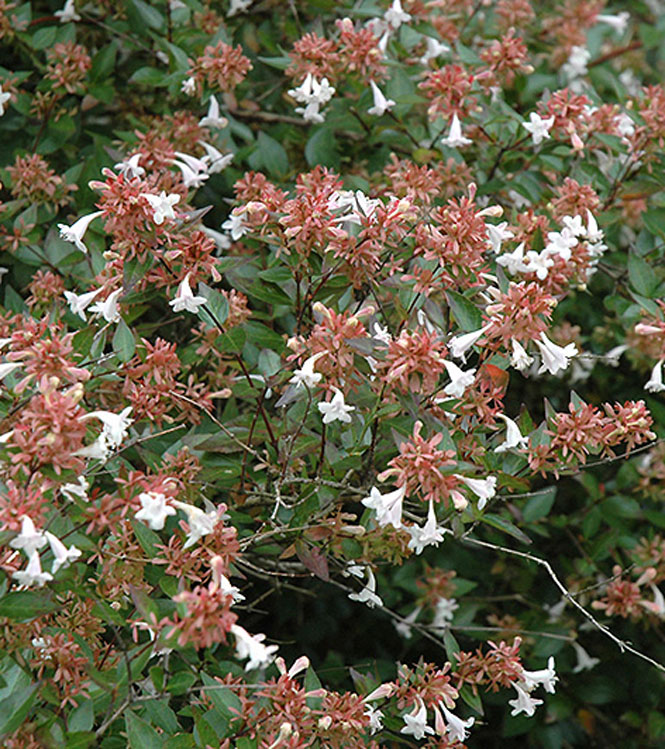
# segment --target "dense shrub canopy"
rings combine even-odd
[[[519,747],[661,746],[665,736],[664,539],[665,186],[665,8],[659,0],[605,6],[603,0],[388,0],[328,1],[69,0],[64,4],[0,0],[0,674],[0,739],[5,747],[240,747]]]

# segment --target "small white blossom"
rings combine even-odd
[[[206,164],[202,161],[189,156],[185,154],[181,154],[188,157],[192,161],[180,161],[176,159],[172,163],[180,169],[184,186],[188,189],[197,189],[203,185],[209,177]],[[193,160],[197,162],[203,167],[199,170],[192,165]]]
[[[333,388],[335,394],[330,402],[322,402],[318,404],[318,409],[323,416],[322,420],[325,425],[337,420],[347,423],[351,423],[352,419],[350,412],[356,409],[354,406],[346,406],[343,393],[337,388]]]
[[[555,693],[555,684],[558,680],[555,671],[554,657],[550,657],[547,664],[547,668],[533,672],[529,671],[523,670],[521,678],[524,683],[524,688],[530,692],[541,684],[547,693]]]
[[[73,225],[69,226],[65,224],[58,224],[61,238],[68,242],[73,243],[78,249],[87,254],[88,250],[86,246],[83,242],[83,237],[90,223],[96,218],[102,215],[102,211],[97,211],[79,218]]]
[[[549,132],[553,125],[554,121],[554,116],[544,119],[538,114],[534,112],[529,115],[529,122],[522,122],[522,126],[531,133],[533,145],[539,145],[544,139],[548,139],[551,137]]]
[[[463,136],[460,121],[456,112],[453,116],[448,135],[441,139],[442,144],[452,148],[461,147],[472,143],[472,140]]]
[[[153,210],[153,219],[156,225],[161,225],[166,218],[173,219],[176,217],[173,208],[180,200],[181,196],[178,194],[167,194],[162,190],[159,195],[154,195],[146,193],[141,193],[141,196],[145,198],[149,203]]]
[[[175,500],[171,503],[186,514],[189,527],[189,532],[185,543],[183,549],[189,548],[199,541],[204,536],[212,533],[219,520],[219,513],[215,510],[207,512],[195,506]]]
[[[75,497],[77,497],[83,501],[88,501],[88,497],[87,492],[90,486],[90,485],[84,476],[79,476],[77,483],[66,483],[60,487],[60,492],[68,501],[73,502]]]
[[[249,231],[249,227],[245,223],[243,214],[245,209],[235,208],[224,223],[222,223],[221,228],[229,233],[233,241],[237,241]]]
[[[297,107],[295,111],[303,116],[306,121],[320,123],[324,121],[325,115],[318,110],[331,99],[335,92],[335,88],[331,86],[325,76],[319,83],[315,77],[309,72],[299,87],[289,90],[288,94],[299,103],[305,104],[305,107]]]
[[[444,360],[444,365],[451,380],[451,382],[444,388],[444,392],[448,395],[454,398],[462,398],[467,387],[474,383],[476,368],[464,371],[452,362]]]
[[[485,479],[476,479],[454,474],[460,480],[479,498],[478,505],[478,510],[482,511],[486,505],[488,500],[494,497],[496,493],[496,489],[497,479],[493,475]]]
[[[395,101],[391,99],[387,99],[373,80],[370,83],[373,96],[373,106],[368,109],[368,114],[376,116],[381,116],[391,109],[395,105]]]
[[[81,17],[77,13],[75,7],[74,0],[66,0],[64,7],[60,10],[54,12],[54,16],[58,17],[61,23],[80,21]]]
[[[64,294],[66,300],[72,313],[79,316],[85,321],[87,320],[85,311],[88,307],[102,290],[103,287],[80,295],[74,293],[66,290]]]
[[[427,711],[424,702],[419,697],[413,712],[404,714],[402,717],[405,725],[399,732],[406,735],[411,735],[417,740],[423,739],[427,734],[434,735],[434,730],[431,726],[427,725]]]
[[[348,595],[349,600],[365,603],[369,608],[373,608],[377,606],[382,607],[383,605],[382,599],[376,594],[376,580],[373,572],[370,567],[366,567],[367,577],[367,585],[358,593],[352,593]]]
[[[97,459],[105,462],[111,454],[105,435],[102,432],[93,443],[74,452],[73,455],[90,459]]]
[[[393,30],[397,30],[402,23],[408,23],[411,19],[411,15],[403,11],[401,0],[394,0],[391,6],[384,14],[384,20]]]
[[[596,23],[603,23],[608,25],[621,36],[624,33],[628,25],[630,18],[630,14],[625,11],[618,14],[599,14],[596,18]]]
[[[9,101],[11,97],[11,93],[2,91],[2,87],[0,85],[0,116],[3,116],[5,112],[5,104]]]
[[[511,341],[512,348],[511,365],[519,371],[526,371],[533,362],[533,357],[529,356],[524,348],[517,339],[512,338]]]
[[[115,164],[114,168],[127,178],[131,179],[143,176],[145,173],[145,169],[139,165],[142,154],[137,153],[124,161]]]
[[[14,549],[22,549],[29,558],[39,549],[46,545],[47,541],[44,535],[43,531],[36,529],[32,520],[29,515],[22,515],[21,518],[22,523],[21,528],[21,532],[13,539],[9,542],[9,546]]]
[[[360,501],[366,507],[375,511],[377,516],[377,523],[381,528],[389,524],[396,528],[402,527],[402,507],[406,492],[406,483],[403,486],[389,493],[382,495],[378,489],[374,487],[371,488],[369,496]]]
[[[528,438],[522,435],[516,422],[502,414],[497,414],[497,418],[501,418],[506,423],[507,429],[505,441],[495,448],[494,452],[501,453],[514,448],[522,448],[527,447],[529,442]]]
[[[236,640],[236,657],[240,659],[249,659],[245,666],[247,671],[268,666],[274,659],[274,654],[278,649],[278,645],[263,645],[266,634],[260,634],[252,635],[239,625],[233,624],[230,629]]]
[[[123,288],[122,287],[112,292],[105,300],[95,302],[90,308],[90,312],[101,314],[106,321],[112,323],[120,322],[120,314],[117,302],[119,297],[123,292]]]
[[[452,741],[464,742],[469,734],[468,729],[474,726],[475,718],[471,717],[465,721],[452,713],[445,705],[442,700],[439,704],[439,706],[443,712],[447,726],[446,732]]]
[[[416,620],[422,610],[422,606],[417,606],[410,614],[401,621],[396,621],[394,625],[399,634],[406,639],[410,639],[412,635],[412,625]]]
[[[571,644],[576,652],[577,662],[573,669],[573,673],[578,673],[585,670],[590,670],[596,666],[600,661],[600,659],[590,656],[584,648],[575,641],[574,640]]]
[[[454,612],[460,607],[456,600],[457,599],[441,597],[436,602],[433,620],[431,626],[437,628],[446,628],[450,622],[454,619]]]
[[[427,520],[423,526],[413,525],[407,527],[407,531],[411,537],[408,543],[408,548],[413,549],[416,555],[422,554],[423,549],[430,545],[438,546],[444,539],[444,529],[437,526],[437,521],[433,502],[430,498]]]
[[[538,699],[532,698],[524,688],[517,683],[512,684],[519,695],[515,700],[510,700],[508,704],[512,706],[511,716],[516,716],[523,712],[529,717],[533,715],[537,706],[543,703],[543,701]]]
[[[151,491],[142,493],[138,497],[142,508],[135,513],[135,519],[145,521],[152,530],[163,530],[165,523],[166,517],[176,515],[176,509],[167,502],[167,497],[161,493]]]
[[[207,114],[199,122],[200,127],[210,127],[220,129],[227,127],[228,123],[228,119],[221,115],[218,101],[214,95],[211,95],[209,102],[209,106]]]
[[[227,12],[227,17],[232,17],[239,13],[245,13],[250,7],[253,0],[230,0],[230,6]]]
[[[54,559],[52,565],[51,573],[55,575],[61,567],[65,568],[81,556],[82,552],[72,544],[68,549],[64,543],[53,534],[46,530],[45,535],[48,540]]]
[[[21,586],[26,588],[34,586],[39,587],[43,587],[45,583],[53,580],[53,576],[50,573],[42,571],[39,553],[36,551],[30,556],[26,570],[15,571],[12,576]]]
[[[201,140],[197,142],[206,150],[206,156],[203,157],[202,161],[206,163],[208,172],[210,174],[214,174],[222,172],[232,161],[234,156],[230,153],[225,155],[212,145],[204,141]]]
[[[500,255],[496,259],[496,263],[504,268],[512,275],[525,269],[524,256],[525,243],[521,242],[511,253],[506,252]]]
[[[568,61],[560,68],[568,80],[573,80],[587,74],[587,64],[592,56],[585,46],[576,45],[572,47]]]
[[[425,38],[426,42],[426,51],[419,61],[421,65],[426,66],[428,65],[430,60],[435,59],[442,55],[450,52],[450,47],[440,42],[436,39],[427,35]]]
[[[128,427],[134,422],[128,416],[132,409],[129,405],[118,414],[112,412],[100,410],[91,412],[80,417],[80,420],[85,421],[94,418],[99,419],[103,424],[103,435],[109,447],[116,448],[122,443],[128,432]]]
[[[547,252],[543,251],[541,254],[532,250],[526,253],[524,265],[521,270],[524,272],[535,273],[538,279],[543,280],[547,277],[549,268],[553,266],[554,261]]]
[[[195,77],[191,76],[182,81],[180,91],[188,96],[194,96],[196,93],[196,82]]]
[[[496,225],[490,224],[486,224],[486,227],[491,248],[494,253],[498,254],[501,249],[502,242],[507,239],[513,238],[514,236],[513,232],[507,229],[508,223],[504,221]]]
[[[465,334],[457,335],[450,340],[448,344],[449,351],[454,358],[461,358],[464,362],[466,352],[484,335],[491,326],[489,324],[479,329]]]
[[[196,313],[199,307],[207,302],[206,297],[194,295],[190,286],[189,281],[190,273],[187,273],[185,277],[179,285],[175,298],[169,301],[169,305],[172,307],[174,312],[179,312],[185,310],[189,312]]]
[[[578,351],[574,343],[570,343],[563,347],[557,345],[550,341],[544,333],[540,333],[540,341],[534,341],[539,349],[543,360],[538,372],[540,374],[546,371],[555,376],[559,371],[564,371],[569,365],[571,358],[577,355]]]
[[[661,392],[665,390],[665,386],[663,383],[663,360],[659,360],[653,368],[651,374],[650,378],[643,388],[649,392]]]
[[[383,715],[382,711],[370,705],[366,705],[364,714],[369,720],[369,724],[370,736],[383,729],[383,725],[382,721]]]
[[[297,387],[304,387],[311,388],[320,382],[323,376],[322,374],[314,371],[314,365],[319,358],[324,355],[322,351],[308,358],[303,364],[302,369],[295,369],[293,377],[288,381]]]

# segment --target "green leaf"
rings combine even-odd
[[[258,60],[271,67],[281,70],[285,70],[289,67],[292,62],[291,57],[287,55],[277,56],[269,57],[259,56]]]
[[[333,129],[328,127],[321,127],[309,139],[305,147],[305,157],[309,166],[312,167],[318,165],[326,166],[338,169],[340,164],[340,155],[334,133]]]
[[[445,293],[456,320],[463,330],[469,332],[479,329],[482,325],[482,316],[480,310],[467,298],[456,292],[449,290]]]
[[[484,714],[482,703],[479,695],[475,694],[468,685],[463,685],[459,690],[461,698],[463,699],[465,703],[480,715]]]
[[[94,719],[93,701],[85,698],[80,705],[72,710],[68,718],[67,724],[69,731],[74,733],[81,732],[86,732],[92,730]]]
[[[30,684],[30,685],[20,689],[8,695],[4,699],[2,703],[2,710],[0,716],[0,735],[13,732],[23,724],[31,709],[36,697],[36,692],[38,688],[39,684]]]
[[[252,168],[265,168],[271,175],[281,176],[285,175],[289,169],[289,162],[287,154],[284,148],[278,141],[267,135],[264,131],[260,131],[258,136],[256,150],[250,155],[249,162]]]
[[[460,646],[455,638],[449,628],[445,628],[443,636],[443,640],[447,658],[451,663],[455,663],[455,655],[460,652]]]
[[[123,319],[120,319],[113,337],[112,346],[115,353],[122,362],[126,362],[130,360],[135,353],[136,343],[134,335]]]
[[[165,20],[159,11],[143,0],[130,0],[126,7],[132,28],[137,29],[141,29],[147,26],[152,29],[159,30],[165,27]],[[138,25],[135,25],[134,21],[138,21]]]
[[[628,259],[628,270],[630,283],[636,292],[648,298],[652,297],[654,292],[658,285],[659,280],[655,273],[653,268],[644,260],[634,253],[630,252]]]
[[[135,83],[150,86],[160,86],[164,81],[167,74],[162,70],[146,66],[138,69],[129,79],[128,83]]]
[[[56,39],[57,27],[55,26],[50,26],[40,29],[33,34],[31,45],[33,49],[38,50],[46,49],[52,47]]]
[[[59,609],[60,605],[53,601],[49,592],[45,590],[41,591],[21,591],[8,593],[0,601],[0,617],[6,617],[14,621],[29,621],[44,614],[50,613]]]
[[[532,542],[527,535],[512,523],[497,515],[491,514],[486,514],[481,518],[479,518],[480,522],[485,523],[501,531],[510,535],[525,544],[531,544]]]
[[[103,81],[111,74],[114,69],[118,45],[115,40],[109,44],[101,48],[94,56],[89,76],[91,82],[96,82]]]
[[[228,302],[225,296],[204,283],[199,283],[199,294],[207,299],[207,304],[200,306],[197,310],[197,315],[205,322],[213,327],[217,327],[218,324],[222,326],[228,317],[229,309]]]
[[[125,714],[125,721],[127,734],[128,744],[131,749],[162,749],[163,745],[163,739],[150,724],[129,710]]]
[[[522,512],[523,518],[525,522],[530,523],[547,516],[553,506],[556,495],[556,487],[552,486],[543,490],[528,500]]]
[[[152,530],[146,526],[140,521],[133,521],[132,525],[136,536],[139,542],[147,555],[152,558],[157,555],[156,545],[161,543],[160,537]]]

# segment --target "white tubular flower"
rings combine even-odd
[[[644,388],[646,391],[655,393],[665,391],[665,386],[663,383],[663,360],[659,360],[653,368],[651,374],[650,379],[645,383]]]
[[[436,603],[433,620],[431,626],[437,628],[446,628],[450,622],[454,619],[454,612],[460,607],[455,598],[450,598],[440,597]]]
[[[105,463],[111,453],[104,433],[101,433],[93,443],[74,452],[73,455],[90,459],[98,459]]]
[[[412,625],[416,620],[419,614],[422,610],[422,606],[418,606],[406,617],[401,621],[396,621],[394,625],[399,634],[406,639],[410,639],[412,635]]]
[[[236,657],[240,659],[249,659],[245,666],[245,670],[247,671],[268,666],[274,659],[274,654],[278,649],[278,645],[263,645],[266,634],[260,634],[252,635],[239,625],[233,624],[230,629],[236,640]]]
[[[486,505],[488,500],[494,497],[496,493],[496,489],[497,479],[493,475],[485,479],[476,479],[454,474],[462,482],[479,498],[478,505],[478,510],[482,511]]]
[[[489,324],[479,329],[468,333],[455,336],[449,341],[448,345],[451,355],[455,358],[461,358],[464,362],[466,352],[491,328]]]
[[[297,387],[304,387],[311,388],[320,382],[323,376],[322,374],[314,371],[314,365],[318,359],[322,357],[325,352],[319,352],[311,356],[304,362],[301,369],[295,369],[293,377],[288,381]]]
[[[227,17],[232,17],[239,13],[245,13],[249,8],[253,0],[230,0],[230,4],[229,9],[227,12]]]
[[[403,486],[382,496],[379,490],[374,487],[371,488],[369,496],[360,501],[366,507],[375,511],[377,516],[377,523],[381,528],[389,524],[396,528],[402,527],[402,507],[406,492],[406,483]]]
[[[472,143],[472,140],[463,136],[460,121],[456,112],[452,119],[448,135],[441,139],[442,144],[452,148],[462,147]]]
[[[540,253],[533,251],[527,251],[525,258],[525,263],[522,271],[530,273],[535,273],[538,279],[543,280],[548,276],[549,268],[553,266],[554,261],[550,255],[545,251]]]
[[[519,371],[524,371],[528,369],[533,362],[533,357],[529,356],[523,346],[519,342],[519,341],[513,338],[511,341],[512,348],[511,365]]]
[[[0,116],[3,116],[5,112],[5,105],[11,98],[11,93],[7,92],[3,92],[0,85]]]
[[[560,69],[569,80],[573,80],[586,74],[588,69],[587,64],[592,56],[585,46],[578,45],[574,45],[571,50],[570,55],[567,61]]]
[[[66,483],[60,487],[60,492],[68,501],[73,502],[75,497],[77,497],[83,501],[88,502],[88,496],[87,492],[90,486],[90,485],[84,476],[79,476],[77,483]]]
[[[541,118],[539,114],[535,113],[531,113],[529,116],[529,122],[522,122],[522,126],[531,133],[533,145],[539,145],[544,139],[548,139],[551,137],[549,132],[554,123],[554,116],[546,119]]]
[[[426,66],[428,65],[430,60],[435,59],[442,55],[450,52],[450,49],[447,45],[440,42],[436,39],[426,35],[426,51],[419,61],[421,65]]]
[[[0,364],[0,380],[3,380],[7,376],[18,369],[23,366],[23,362],[9,362]]]
[[[506,252],[500,255],[496,258],[496,263],[506,268],[507,271],[512,275],[525,269],[524,257],[525,243],[521,242],[511,253]]]
[[[54,12],[54,16],[59,18],[60,23],[64,23],[80,21],[81,17],[77,13],[75,7],[74,0],[66,0],[64,7],[60,10]]]
[[[524,683],[523,685],[526,691],[530,692],[541,684],[547,693],[555,693],[555,684],[558,680],[555,670],[554,657],[549,657],[547,667],[548,668],[532,672],[523,670],[521,677]]]
[[[105,300],[95,302],[90,308],[90,312],[101,314],[105,321],[111,323],[116,323],[120,321],[120,314],[118,306],[118,299],[123,292],[122,286],[111,293]]]
[[[544,333],[540,333],[540,341],[534,341],[539,349],[543,360],[538,372],[540,374],[546,371],[555,376],[559,371],[565,371],[569,365],[570,359],[579,353],[574,343],[570,343],[563,347],[557,345],[550,341]]]
[[[127,417],[133,408],[130,406],[124,409],[121,413],[117,414],[107,411],[94,411],[79,417],[82,422],[92,418],[96,418],[103,422],[103,435],[109,447],[114,448],[118,447],[127,435],[128,428],[134,421]]]
[[[152,530],[163,530],[165,523],[166,517],[176,515],[176,509],[167,502],[167,498],[164,494],[150,491],[141,493],[138,498],[141,504],[141,509],[135,513],[135,519],[145,521]]]
[[[518,696],[515,700],[510,700],[508,704],[512,706],[511,716],[516,716],[523,712],[529,717],[533,716],[534,713],[537,706],[543,703],[543,701],[538,699],[532,698],[524,688],[517,683],[512,684],[517,692]]]
[[[411,537],[408,543],[408,548],[413,549],[416,555],[422,554],[423,549],[430,545],[438,546],[444,539],[444,529],[438,527],[433,502],[430,498],[427,520],[422,528],[417,525],[410,526],[406,529]]]
[[[23,587],[28,588],[33,586],[38,587],[43,587],[45,583],[53,580],[53,576],[47,572],[42,572],[40,557],[39,552],[35,551],[30,557],[26,569],[24,570],[15,571],[11,576]]]
[[[221,226],[222,229],[230,233],[233,241],[237,241],[249,231],[249,227],[245,223],[243,214],[245,210],[236,208],[232,212],[227,219]]]
[[[444,392],[448,395],[455,398],[462,398],[467,387],[474,382],[476,369],[475,368],[465,371],[461,370],[458,366],[448,360],[444,360],[443,363],[446,368],[448,374],[452,381],[444,388]]]
[[[20,533],[13,539],[9,542],[9,546],[14,549],[22,549],[28,557],[32,557],[33,554],[47,543],[43,531],[36,529],[32,520],[28,515],[21,515],[22,524]]]
[[[370,608],[379,607],[383,607],[383,601],[376,593],[376,580],[373,571],[367,566],[367,585],[358,593],[352,593],[348,595],[348,599],[359,602],[364,603]]]
[[[347,423],[351,423],[352,419],[350,412],[354,411],[355,407],[346,405],[343,393],[337,388],[333,388],[335,394],[333,398],[330,402],[320,402],[317,407],[323,416],[322,420],[325,425],[337,420]]]
[[[474,716],[465,721],[452,713],[445,705],[443,701],[438,703],[440,708],[443,712],[447,726],[447,734],[451,740],[459,742],[464,742],[469,734],[468,729],[472,727],[475,721]]]
[[[186,514],[189,527],[189,532],[185,543],[183,549],[189,548],[199,541],[204,536],[212,533],[219,520],[219,513],[215,510],[206,512],[195,506],[175,500],[171,503]]]
[[[85,321],[87,320],[85,312],[87,308],[101,291],[102,291],[103,287],[80,295],[65,290],[64,295],[66,300],[72,313],[79,316]]]
[[[506,424],[507,429],[505,441],[495,448],[493,452],[502,453],[514,448],[526,448],[529,442],[528,438],[522,435],[516,422],[502,414],[497,414],[497,418],[501,418]]]
[[[120,172],[124,176],[130,179],[139,178],[145,174],[145,169],[138,164],[141,158],[141,153],[137,153],[124,161],[115,164],[114,168]]]
[[[52,575],[55,575],[61,567],[65,568],[81,556],[82,552],[72,544],[68,549],[64,543],[53,534],[46,530],[45,535],[48,540],[54,558],[51,571]]]
[[[209,102],[209,106],[207,114],[199,122],[200,127],[210,127],[220,129],[227,127],[229,121],[224,116],[220,115],[219,103],[214,95],[211,95]]]
[[[508,223],[504,221],[496,225],[490,224],[486,224],[486,227],[490,244],[492,250],[496,255],[500,252],[502,243],[503,241],[514,237],[514,233],[507,229]]]
[[[419,696],[413,712],[405,714],[402,717],[405,724],[399,732],[406,735],[412,735],[414,739],[419,740],[423,738],[427,735],[434,735],[434,730],[431,726],[427,725],[427,711],[424,703]]]
[[[172,163],[180,169],[182,176],[184,186],[189,189],[197,189],[202,186],[209,177],[207,171],[196,171],[187,163],[182,161],[174,160]]]
[[[81,251],[86,254],[89,252],[83,241],[83,237],[90,223],[96,218],[102,215],[103,211],[97,211],[79,218],[73,225],[69,226],[65,224],[57,224],[61,238],[68,242],[73,243]]]
[[[383,729],[383,725],[382,720],[383,716],[383,712],[371,705],[366,705],[364,714],[369,720],[369,726],[370,735],[373,735],[377,732]]]
[[[393,30],[397,30],[402,23],[408,23],[411,19],[411,15],[403,11],[401,0],[394,0],[391,6],[384,14],[384,20]]]
[[[166,218],[175,220],[176,216],[173,208],[180,200],[180,195],[176,194],[167,194],[162,190],[159,195],[154,195],[146,193],[140,195],[146,199],[154,211],[153,218],[156,225],[161,225]]]
[[[381,116],[391,109],[395,105],[395,101],[391,99],[387,99],[373,80],[370,83],[373,96],[373,106],[367,110],[369,115]]]
[[[600,659],[590,656],[584,648],[575,641],[574,640],[571,644],[576,653],[577,659],[577,663],[573,669],[573,673],[577,673],[594,668],[600,661]]]
[[[622,35],[625,31],[628,25],[630,18],[630,14],[625,11],[618,14],[599,14],[596,18],[596,23],[603,23],[610,26],[617,34]]]
[[[213,174],[222,172],[233,160],[233,154],[231,153],[224,155],[214,146],[204,141],[201,140],[197,142],[205,149],[206,153],[202,160],[207,166],[208,173]]]
[[[191,76],[182,81],[180,91],[186,95],[191,97],[196,94],[196,82],[195,77]]]
[[[169,301],[169,306],[172,306],[174,312],[179,312],[185,310],[189,312],[196,313],[199,307],[206,303],[207,299],[202,296],[198,296],[194,295],[190,286],[189,281],[190,273],[187,273],[184,279],[179,285],[175,298]]]

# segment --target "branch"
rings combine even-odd
[[[577,601],[573,595],[559,579],[548,561],[528,553],[497,545],[481,540],[463,537],[463,541],[472,544],[529,560],[545,568],[550,577],[566,599],[583,614],[586,619],[597,629],[613,641],[622,653],[626,651],[645,661],[665,674],[665,666],[656,660],[632,647],[632,645],[616,636],[611,630],[601,623]]]

